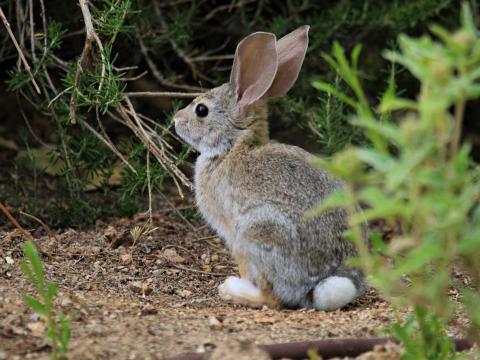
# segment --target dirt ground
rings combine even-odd
[[[47,279],[59,283],[59,293],[56,309],[72,315],[71,359],[163,359],[182,353],[208,350],[230,339],[239,339],[261,344],[342,337],[372,337],[395,318],[388,303],[374,290],[345,309],[327,313],[313,310],[292,310],[254,309],[222,302],[218,297],[216,288],[227,276],[236,274],[238,270],[221,242],[201,221],[187,220],[169,204],[153,213],[153,225],[156,229],[133,242],[131,230],[146,223],[146,216],[137,216],[132,219],[120,219],[111,223],[98,222],[95,228],[84,231],[66,230],[48,234],[42,227],[30,229],[47,255],[43,257]],[[43,337],[43,325],[21,300],[21,293],[32,293],[32,288],[20,271],[19,263],[22,258],[21,247],[23,240],[9,224],[2,226],[0,222],[0,359],[49,359],[49,348]],[[465,319],[458,317],[451,326],[451,335],[459,335]],[[383,359],[396,357],[383,355]]]

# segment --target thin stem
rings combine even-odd
[[[28,231],[23,228],[13,216],[7,208],[0,202],[0,210],[15,227],[29,240],[34,241],[33,237]]]
[[[454,119],[454,131],[453,138],[450,149],[450,157],[452,157],[457,153],[461,138],[462,132],[462,127],[465,108],[466,103],[463,97],[455,104]]]
[[[41,94],[41,91],[32,74],[31,69],[14,35],[12,31],[9,23],[5,16],[5,15],[0,5],[0,17],[11,39],[26,70],[34,87],[38,94]]]
[[[146,165],[147,177],[148,197],[148,216],[149,218],[148,221],[150,225],[152,222],[152,193],[151,184],[150,163],[150,146],[151,145],[147,144]]]
[[[359,205],[352,187],[349,183],[346,187],[347,194],[350,200],[348,203],[348,207],[347,209],[350,221],[350,226],[353,232],[355,243],[361,259],[368,273],[371,273],[372,266],[371,259],[368,247],[366,243],[369,239],[364,238],[360,223],[353,224],[351,220],[354,215],[358,213]]]
[[[81,74],[85,65],[86,65],[92,45],[95,42],[98,46],[101,59],[101,75],[99,85],[97,90],[99,93],[102,89],[105,77],[106,69],[106,62],[103,45],[94,29],[92,17],[87,0],[79,0],[79,3],[83,16],[86,34],[84,46],[80,58],[77,63],[77,67],[74,79],[73,89],[70,100],[70,112],[71,124],[76,124],[77,122],[76,112],[78,91],[77,90],[80,80]]]
[[[205,94],[202,92],[194,92],[190,93],[178,92],[157,92],[145,91],[143,92],[128,92],[124,93],[125,96],[132,97],[159,97],[180,98],[194,98],[196,97]]]
[[[7,208],[0,201],[0,210],[5,216],[20,232],[26,238],[31,241],[38,250],[41,253],[49,257],[51,256],[49,253],[44,250],[43,249],[36,241],[32,235],[20,225]]]

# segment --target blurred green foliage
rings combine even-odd
[[[432,36],[411,37],[402,34],[398,40],[399,51],[384,51],[385,58],[404,68],[419,81],[419,92],[415,101],[399,96],[393,76],[377,107],[370,106],[358,75],[359,46],[355,47],[348,59],[339,43],[334,43],[332,55],[325,55],[325,59],[351,90],[351,94],[339,91],[329,83],[316,81],[313,86],[340,99],[356,111],[351,123],[364,129],[369,146],[350,146],[334,155],[331,160],[318,160],[320,164],[346,181],[345,189],[329,197],[317,212],[340,206],[348,208],[352,231],[348,234],[358,247],[359,257],[353,263],[363,268],[369,275],[372,285],[380,289],[398,306],[414,306],[413,317],[403,325],[397,324],[390,331],[405,344],[405,359],[449,359],[454,357],[454,348],[444,332],[456,311],[465,311],[470,318],[469,333],[476,342],[480,341],[480,291],[480,263],[477,258],[480,251],[480,167],[472,161],[470,143],[460,143],[466,103],[480,98],[480,37],[469,7],[464,3],[460,30],[450,31],[438,25],[431,26]],[[360,223],[367,221],[381,220],[400,229],[387,245],[377,233],[371,236],[371,252],[361,235]],[[457,288],[461,294],[457,301],[447,295],[451,288]],[[455,273],[460,273],[466,282],[457,281]]]

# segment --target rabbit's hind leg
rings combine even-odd
[[[278,306],[278,300],[267,288],[260,288],[255,285],[249,280],[245,278],[241,278],[230,276],[218,287],[220,297],[225,300],[254,307],[260,307],[264,305]]]

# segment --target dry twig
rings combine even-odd
[[[209,13],[204,17],[204,20],[207,21],[217,16],[217,13],[224,11],[230,12],[235,8],[240,8],[250,3],[252,3],[256,1],[257,0],[243,0],[245,1],[232,2],[228,4],[223,5],[216,7]]]
[[[46,12],[44,2],[44,0],[40,0],[41,13],[43,33],[43,40],[44,44],[43,45],[44,47],[42,56],[41,60],[42,64],[42,67],[44,71],[45,77],[49,86],[54,93],[57,94],[58,92],[51,78],[46,65],[43,63],[47,55],[48,51],[48,27],[46,17]],[[32,26],[33,28],[33,23]]]
[[[148,194],[148,219],[149,223],[152,223],[152,193],[151,184],[150,163],[150,148],[151,147],[147,146],[146,163],[147,180]]]
[[[72,93],[70,100],[70,116],[72,124],[76,124],[77,120],[76,116],[77,98],[77,89],[83,69],[86,65],[90,51],[94,42],[98,45],[102,65],[101,72],[101,79],[99,84],[98,91],[102,89],[106,71],[105,64],[103,44],[101,42],[94,28],[92,18],[87,0],[79,0],[79,4],[82,12],[85,26],[86,34],[84,47],[80,58],[77,63],[77,67],[74,79],[74,83]]]
[[[2,212],[13,225],[29,240],[33,240],[33,237],[28,231],[23,228],[13,216],[7,208],[0,202],[0,209]]]
[[[38,94],[42,94],[41,93],[40,89],[34,78],[29,65],[12,31],[9,23],[5,16],[5,15],[0,5],[0,17],[12,41],[27,72],[34,87]]]
[[[55,239],[56,241],[60,241],[59,240],[56,234],[52,231],[48,225],[38,218],[33,215],[27,213],[22,211],[19,211],[19,213],[32,219],[40,224],[45,231],[49,236],[49,237]]]
[[[162,86],[184,90],[191,91],[204,91],[204,89],[200,87],[183,84],[177,84],[167,81],[156,65],[154,61],[153,61],[148,53],[148,49],[144,43],[140,35],[137,34],[137,38],[139,42],[141,52],[146,61],[148,66],[154,77]]]
[[[50,254],[44,250],[43,249],[36,241],[32,235],[20,225],[7,208],[0,201],[0,210],[7,218],[24,236],[26,238],[32,242],[35,245],[39,252],[50,257]]]
[[[146,125],[136,112],[129,98],[125,97],[124,99],[127,106],[119,105],[116,109],[121,118],[113,116],[114,119],[118,120],[131,129],[134,133],[146,146],[150,148],[150,151],[155,157],[166,171],[169,173],[173,180],[181,197],[184,196],[178,181],[192,190],[192,184],[188,178],[181,172],[170,157],[162,142],[156,143],[153,136],[146,129]]]
[[[207,56],[209,55],[203,55],[192,58],[191,59],[192,62],[201,62],[216,61],[229,60],[233,60],[234,56],[233,54],[227,54],[223,55],[213,55]]]
[[[205,94],[202,92],[189,93],[177,92],[157,92],[146,91],[142,92],[128,92],[124,93],[125,96],[132,97],[159,97],[180,98],[194,98],[196,97]]]
[[[18,107],[19,111],[24,121],[27,128],[27,129],[32,136],[33,139],[37,141],[40,145],[44,146],[48,146],[47,145],[35,132],[32,127],[30,123],[30,121],[26,114],[22,105],[21,104],[19,92],[15,94]]]
[[[34,62],[38,61],[36,55],[35,50],[35,29],[33,17],[33,0],[28,0],[28,8],[30,27],[30,39],[31,55]]]
[[[159,194],[164,198],[165,201],[178,216],[189,226],[193,233],[194,237],[198,240],[198,238],[196,234],[197,229],[195,227],[181,212],[168,198],[167,196],[166,196],[162,193]]]
[[[104,134],[104,136],[103,136],[99,133],[85,121],[81,120],[81,124],[86,127],[89,131],[103,143],[116,155],[117,155],[124,164],[129,167],[129,168],[133,173],[137,174],[137,171],[135,169],[126,159],[115,146],[108,136],[106,136],[106,133],[100,121],[98,121],[101,128]]]

